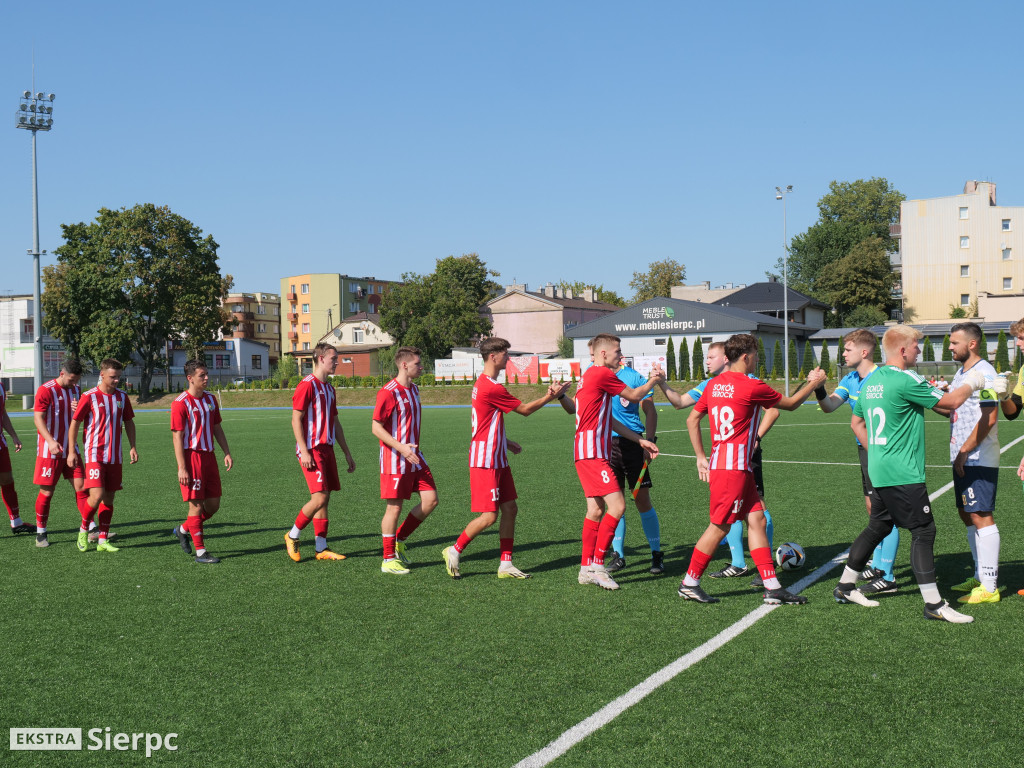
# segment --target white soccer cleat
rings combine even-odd
[[[593,579],[590,566],[581,566],[578,577],[578,584],[583,585],[591,584],[595,583]]]
[[[455,550],[454,546],[450,546],[442,550],[442,555],[447,572],[453,579],[461,579],[459,553]]]
[[[592,565],[590,571],[592,583],[596,584],[607,590],[618,590],[619,586],[616,581],[612,578],[603,565],[595,566]]]
[[[871,608],[879,606],[879,602],[868,598],[856,588],[845,590],[838,586],[833,590],[833,595],[836,601],[840,603],[854,603],[862,606]]]
[[[972,623],[975,618],[958,612],[951,607],[948,602],[944,601],[938,608],[931,608],[926,604],[924,610],[924,617],[928,619],[944,621],[952,623]]]
[[[513,565],[511,561],[503,561],[499,566],[498,572],[497,574],[499,579],[505,579],[509,578],[514,579],[527,579],[531,577],[531,574],[522,571]]]

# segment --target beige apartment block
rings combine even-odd
[[[299,353],[313,349],[319,340],[338,325],[343,319],[362,312],[377,313],[385,287],[395,282],[374,277],[356,277],[335,273],[312,273],[281,278],[281,287],[283,320],[281,327],[281,347],[284,353]]]
[[[1020,293],[1024,290],[1024,206],[1008,207],[996,205],[996,183],[967,181],[962,195],[907,201],[901,204],[899,225],[892,229],[900,243],[899,252],[893,256],[893,264],[900,268],[904,318],[916,324],[949,319],[951,305],[967,309],[978,297],[985,296],[986,302]]]
[[[236,322],[232,337],[238,339],[250,339],[268,345],[269,364],[271,368],[277,363],[281,353],[281,304],[280,295],[262,292],[250,293],[231,292],[224,300],[223,305],[229,309]],[[269,375],[269,369],[264,375]]]

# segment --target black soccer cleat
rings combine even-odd
[[[877,607],[879,603],[868,598],[851,584],[845,584],[841,583],[834,588],[833,593],[834,598],[838,603],[843,604],[854,603],[866,607]]]
[[[739,567],[731,564],[723,569],[709,574],[709,578],[729,578],[740,577],[748,575],[753,570],[745,566]]]
[[[664,553],[661,551],[652,551],[652,564],[649,570],[650,575],[660,575],[664,573]]]
[[[883,576],[857,588],[863,595],[872,595],[891,594],[897,592],[897,586],[895,581],[888,581]]]
[[[865,581],[874,581],[885,576],[885,571],[871,567],[867,567],[859,575],[858,580]]]
[[[199,564],[215,564],[220,562],[220,560],[212,555],[208,552],[205,552],[201,555],[197,555],[195,558],[195,562]]]
[[[49,546],[48,538],[46,533],[36,533],[35,546],[41,548],[45,548]]]
[[[36,526],[24,522],[16,526],[12,526],[11,530],[13,535],[14,534],[30,533],[35,534],[36,532]]]
[[[791,593],[783,587],[778,589],[766,590],[764,594],[764,603],[769,605],[784,604],[806,604],[809,600],[804,596]]]
[[[625,567],[626,563],[624,557],[616,555],[616,556],[609,564],[605,566],[605,570],[610,573],[620,570]]]
[[[192,555],[192,546],[190,536],[181,530],[180,526],[176,526],[171,530],[177,538],[182,549],[186,555]]]
[[[688,586],[681,582],[678,592],[679,596],[686,600],[693,600],[702,603],[715,603],[720,602],[719,598],[713,597],[707,594],[699,585],[693,586]]]
[[[750,583],[750,586],[756,588],[763,588],[764,586],[763,579],[758,572],[754,577]]]

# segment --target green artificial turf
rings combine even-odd
[[[695,540],[707,525],[707,487],[698,481],[682,414],[662,406],[659,447],[666,454],[651,465],[668,574],[651,577],[646,543],[634,507],[627,506],[627,567],[617,575],[623,589],[613,593],[576,583],[584,502],[571,461],[573,419],[554,406],[526,418],[507,416],[508,434],[525,448],[511,460],[520,496],[515,563],[535,576],[528,581],[497,580],[498,531],[487,531],[466,550],[458,583],[447,577],[439,555],[468,521],[468,409],[425,409],[421,445],[438,483],[441,505],[409,540],[412,574],[400,578],[381,574],[378,463],[368,409],[343,410],[340,416],[358,465],[331,500],[330,544],[349,558],[341,562],[314,561],[311,530],[304,533],[301,563],[288,560],[281,540],[308,494],[294,456],[288,410],[227,410],[224,425],[235,459],[219,514],[206,524],[206,543],[222,564],[201,567],[183,554],[170,531],[183,514],[166,412],[138,413],[139,464],[126,467],[114,514],[118,554],[79,553],[74,545],[78,519],[70,486],[60,485],[51,510],[49,549],[36,549],[31,536],[0,535],[6,585],[0,594],[6,662],[0,670],[0,725],[178,733],[178,751],[156,753],[147,763],[187,766],[512,766],[674,660],[708,640],[762,604],[745,579],[704,583],[723,602],[708,606],[682,602],[674,593]],[[965,608],[979,619],[967,627],[925,621],[909,565],[909,536],[905,535],[896,564],[900,591],[873,610],[833,602],[837,570],[807,590],[809,605],[781,607],[557,759],[554,766],[669,765],[1006,765],[1017,755],[1016,725],[1023,715],[1020,628],[1024,613],[1020,484],[1012,469],[1002,472],[997,517],[1002,535],[1004,603]],[[809,556],[805,569],[782,578],[790,584],[846,549],[866,522],[848,411],[828,416],[807,406],[783,417],[764,442],[767,494],[777,542],[800,542]],[[967,575],[966,542],[950,490],[935,501],[937,570],[944,595]],[[6,752],[3,765],[98,765],[145,760],[143,753]],[[948,425],[930,416],[927,430],[930,491],[948,483]],[[32,443],[13,459],[23,518],[33,520]],[[999,422],[1003,444],[1024,433],[1024,423]],[[1003,467],[1017,467],[1023,442],[1003,454]],[[23,439],[32,435],[29,419],[16,418]]]

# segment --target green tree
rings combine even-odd
[[[572,290],[574,298],[581,298],[584,291],[590,289],[594,290],[594,298],[598,301],[605,302],[620,307],[625,307],[629,305],[623,298],[613,291],[605,289],[603,285],[598,285],[581,281],[570,282],[565,280],[560,280],[557,285],[562,291]]]
[[[691,379],[690,368],[690,359],[687,339],[684,337],[680,343],[679,347],[678,364],[679,380],[688,381]]]
[[[878,363],[882,363],[881,350],[881,344],[879,339],[879,343],[875,345],[873,356],[873,362]]]
[[[557,342],[557,349],[560,358],[569,359],[574,356],[574,340],[563,335],[558,337]]]
[[[703,378],[705,373],[703,347],[699,335],[694,341],[692,357],[692,368],[694,379],[699,380]]]
[[[997,372],[1006,372],[1010,370],[1010,365],[1008,355],[1007,337],[1004,331],[1000,331],[998,335],[994,364]]]
[[[931,340],[928,336],[924,336],[921,340],[922,352],[922,358],[924,362],[931,362],[935,360],[934,353],[933,344]]]
[[[805,377],[813,369],[815,361],[813,350],[809,339],[805,344],[803,360],[803,364],[801,368],[801,375]]]
[[[941,357],[941,361],[952,361],[952,354],[949,345],[949,334],[945,334],[942,344]]]
[[[45,291],[40,302],[48,330],[73,354],[96,363],[107,357],[140,364],[140,399],[147,399],[155,369],[166,366],[165,350],[169,339],[180,339],[191,357],[203,355],[203,344],[215,338],[217,331],[231,332],[231,313],[221,305],[233,282],[231,276],[221,276],[217,261],[218,244],[191,222],[162,205],[142,204],[117,210],[100,209],[95,222],[62,225],[64,243],[56,249],[57,263],[44,269]]]
[[[986,335],[983,330],[981,337],[978,347],[977,352],[980,357],[984,360],[988,361],[989,357],[988,356],[987,339]]]
[[[761,337],[757,337],[758,345],[757,347],[758,351],[759,367],[758,375],[762,380],[766,378],[767,374],[767,360],[763,343]]]
[[[888,255],[880,238],[873,236],[852,246],[850,252],[829,266],[828,270],[821,273],[816,282],[816,290],[833,306],[839,317],[846,317],[856,310],[864,308],[875,308],[883,317],[887,316],[892,303],[891,292],[894,281],[894,276]]]
[[[629,284],[634,291],[633,303],[638,303],[649,299],[661,297],[671,297],[671,287],[684,283],[686,273],[685,266],[672,259],[667,259],[650,263],[647,272],[633,272],[633,278]]]
[[[789,375],[791,379],[796,376],[799,370],[795,340],[791,338],[789,341],[788,355],[789,369]]]
[[[467,254],[459,257],[451,256],[437,260],[435,271],[428,275],[406,273],[402,275],[403,283],[391,285],[383,294],[380,306],[380,325],[401,346],[417,346],[432,360],[447,356],[453,347],[470,345],[493,328],[490,319],[480,314],[480,307],[501,289],[489,277],[496,276],[476,254]]]
[[[287,386],[288,382],[299,375],[298,365],[295,357],[288,354],[282,354],[279,359],[271,378],[283,386]]]
[[[675,348],[673,339],[670,334],[667,339],[666,362],[666,376],[669,381],[675,380],[677,374]]]
[[[828,377],[831,377],[833,374],[829,350],[828,343],[823,340],[819,364]]]
[[[963,319],[967,317],[967,311],[964,307],[950,303],[949,308],[949,319]]]
[[[843,320],[843,326],[851,328],[871,328],[871,327],[884,324],[888,318],[885,312],[873,306],[863,306],[853,309]]]
[[[783,375],[783,366],[782,349],[780,340],[776,339],[775,347],[774,347],[771,365],[769,369],[769,374],[775,378],[781,378]]]
[[[819,219],[806,231],[792,238],[788,259],[788,279],[790,287],[825,301],[829,300],[827,292],[819,284],[819,277],[827,275],[831,266],[849,254],[857,244],[872,238],[880,240],[883,251],[895,251],[895,242],[890,235],[889,226],[899,221],[899,207],[905,196],[890,185],[884,177],[848,182],[832,181],[828,192],[818,201]],[[775,274],[782,275],[783,262],[780,257],[775,269]]]

